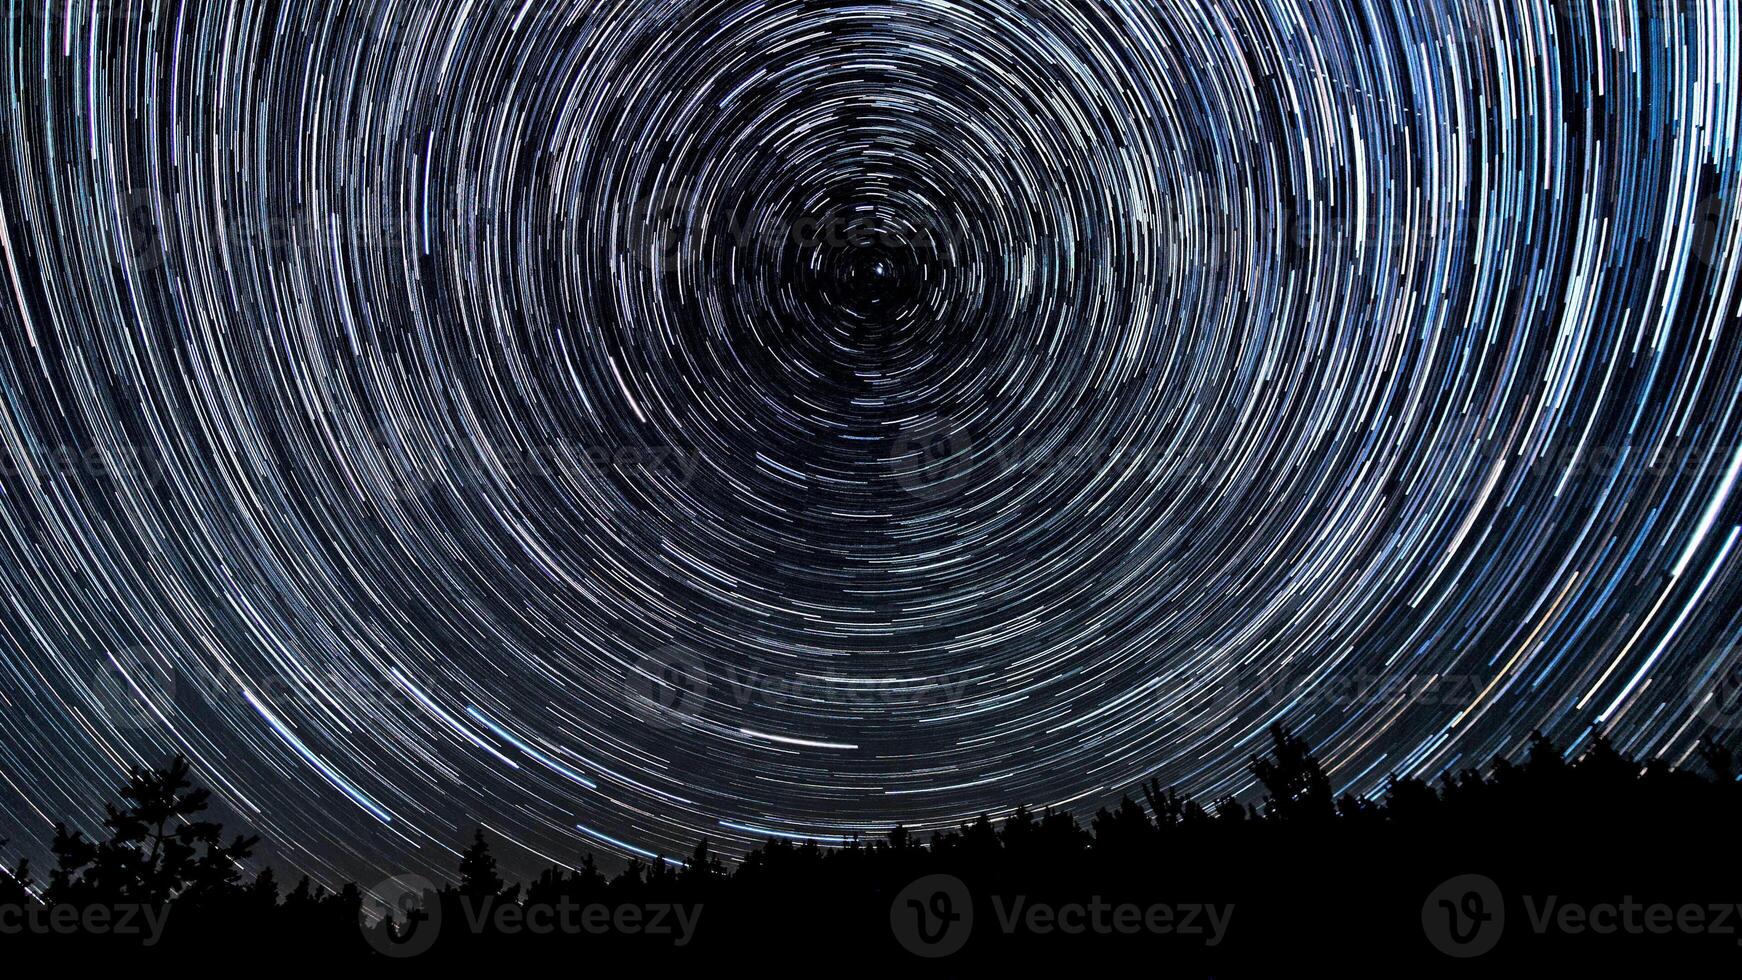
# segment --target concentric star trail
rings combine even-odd
[[[1736,741],[1742,648],[1741,12],[1719,0],[1038,0],[450,2],[3,0],[7,19],[0,131],[0,793],[13,846],[41,856],[60,815],[91,821],[124,766],[182,752],[230,808],[293,864],[322,878],[442,868],[475,822],[508,840],[508,865],[687,852],[703,834],[731,854],[765,841],[935,827],[1024,804],[1090,811],[1150,774],[1210,796],[1248,789],[1243,763],[1279,719],[1306,736],[1343,789],[1373,793],[1391,772],[1431,775],[1515,752],[1535,727],[1569,742],[1600,722],[1623,751],[1680,764],[1703,735]]]

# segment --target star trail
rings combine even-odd
[[[1599,722],[1623,751],[1680,765],[1703,736],[1742,732],[1742,302],[1742,16],[1733,3],[1596,0],[701,0],[259,0],[5,0],[4,106],[0,108],[0,836],[39,858],[64,814],[91,823],[124,767],[183,752],[237,820],[317,879],[445,868],[474,823],[502,837],[508,866],[688,853],[702,835],[730,856],[771,839],[843,840],[903,824],[923,831],[1022,804],[1091,811],[1151,774],[1207,797],[1250,790],[1244,763],[1279,720],[1305,736],[1342,790],[1375,793],[1390,772],[1430,776],[1516,752],[1533,728],[1572,744]]]

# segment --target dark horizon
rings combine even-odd
[[[182,759],[132,775],[98,840],[57,827],[54,868],[38,871],[23,863],[0,875],[0,936],[15,949],[100,961],[256,955],[262,944],[276,944],[293,961],[491,963],[532,953],[632,958],[656,955],[696,966],[759,959],[773,966],[854,951],[835,971],[853,975],[1033,967],[1108,946],[1168,963],[1176,975],[1234,975],[1299,967],[1304,940],[1320,964],[1376,956],[1413,973],[1463,975],[1504,964],[1642,964],[1665,955],[1740,956],[1742,903],[1710,900],[1736,881],[1738,853],[1723,844],[1742,815],[1742,786],[1733,752],[1713,742],[1701,743],[1702,775],[1627,759],[1599,732],[1576,757],[1537,733],[1521,757],[1430,783],[1393,777],[1382,800],[1336,795],[1305,743],[1278,726],[1248,768],[1265,792],[1260,801],[1200,800],[1152,781],[1084,825],[1067,814],[1021,808],[999,827],[985,817],[925,838],[902,829],[835,848],[776,840],[729,866],[702,840],[683,861],[632,862],[622,873],[599,873],[591,856],[520,881],[504,876],[484,828],[476,828],[451,872],[434,881],[415,874],[331,889],[283,879],[268,865],[243,874],[260,840],[231,834],[206,814],[208,798]],[[1614,853],[1593,873],[1590,848],[1623,842],[1619,834],[1687,842],[1670,855]]]

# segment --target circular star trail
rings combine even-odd
[[[185,752],[233,813],[319,877],[448,867],[460,832],[479,822],[506,839],[509,865],[687,851],[700,835],[735,853],[764,840],[935,827],[1021,803],[1088,811],[1150,774],[1210,796],[1250,789],[1242,764],[1275,720],[1305,734],[1342,788],[1371,793],[1391,771],[1431,775],[1514,751],[1533,727],[1569,740],[1600,721],[1624,750],[1680,763],[1702,735],[1736,740],[1742,569],[1739,135],[1742,15],[1719,3],[1175,0],[413,2],[7,1],[0,209],[0,789],[14,846],[41,853],[55,816],[88,821],[125,764]]]

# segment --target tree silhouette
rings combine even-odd
[[[178,756],[161,769],[133,768],[121,793],[125,806],[107,805],[104,826],[110,834],[104,841],[92,841],[62,824],[56,825],[53,851],[57,859],[46,896],[51,903],[86,904],[94,902],[164,903],[177,898],[191,904],[221,897],[240,881],[242,864],[260,841],[257,837],[236,836],[228,846],[221,842],[222,826],[196,818],[209,807],[209,790],[192,788],[187,760]]]
[[[22,906],[31,901],[33,884],[28,859],[20,859],[12,869],[0,868],[0,905]],[[6,847],[10,841],[0,838],[0,848]]]
[[[1264,802],[1264,814],[1270,818],[1291,821],[1324,821],[1336,815],[1328,778],[1304,741],[1280,724],[1271,726],[1272,757],[1268,759],[1253,755],[1250,761],[1251,771],[1269,793]]]
[[[501,898],[506,883],[498,873],[496,860],[492,855],[482,830],[478,827],[475,831],[473,842],[463,851],[459,867],[460,879],[458,890],[461,895],[474,900]]]
[[[1316,911],[1366,924],[1339,955],[1407,959],[1428,952],[1420,927],[1423,896],[1438,883],[1478,869],[1548,895],[1606,894],[1622,870],[1643,884],[1628,894],[1706,895],[1739,878],[1733,832],[1742,816],[1742,789],[1730,749],[1707,739],[1696,750],[1709,776],[1628,758],[1603,731],[1593,729],[1575,759],[1538,732],[1520,747],[1522,764],[1496,757],[1485,771],[1467,766],[1430,774],[1392,774],[1378,799],[1333,793],[1330,776],[1300,737],[1278,725],[1248,771],[1265,791],[1259,806],[1225,796],[1206,809],[1185,793],[1151,779],[1095,812],[1085,827],[1069,812],[1018,807],[1000,823],[985,815],[920,837],[905,826],[826,848],[814,841],[773,840],[728,865],[705,838],[684,862],[632,860],[609,876],[587,855],[577,868],[544,868],[524,887],[509,882],[480,826],[461,850],[450,883],[425,898],[442,912],[431,933],[438,955],[485,963],[539,941],[573,945],[585,954],[678,952],[673,939],[611,933],[541,937],[496,931],[498,919],[480,911],[686,903],[708,908],[705,955],[790,955],[807,963],[836,962],[838,972],[889,972],[891,955],[906,957],[889,932],[892,903],[913,883],[942,876],[960,881],[994,921],[1001,895],[1056,902],[1226,900],[1240,907],[1246,942],[1216,949],[1174,938],[1163,956],[1134,945],[1173,974],[1242,975],[1293,970],[1289,952],[1337,940]],[[299,948],[358,958],[375,955],[365,938],[401,937],[409,923],[376,917],[359,927],[363,893],[352,883],[332,890],[305,875],[283,896],[271,867],[243,880],[256,839],[238,836],[225,846],[222,828],[204,817],[209,795],[192,787],[187,762],[178,758],[159,770],[134,769],[103,823],[108,835],[99,842],[57,825],[54,872],[39,897],[25,862],[0,877],[0,907],[51,904],[88,908],[129,901],[164,902],[176,910],[177,930],[164,948],[187,957]],[[1038,970],[1046,950],[1066,951],[1067,966],[1087,948],[1014,930],[977,932],[970,974],[987,964]],[[1684,844],[1700,860],[1664,861],[1664,850]],[[1509,938],[1520,949],[1532,941],[1565,952],[1549,937]],[[1603,968],[1614,967],[1615,949],[1602,946]]]
[[[1723,783],[1734,782],[1738,776],[1733,754],[1730,749],[1715,742],[1709,736],[1701,739],[1698,748],[1701,759],[1719,782]]]

